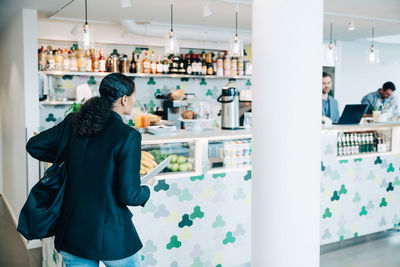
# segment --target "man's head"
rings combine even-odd
[[[331,89],[331,82],[332,82],[330,74],[329,74],[325,72],[323,72],[322,75],[322,93],[324,94],[328,94]]]
[[[379,91],[381,97],[385,99],[390,98],[396,89],[394,83],[389,81],[385,83],[384,83],[382,87]]]

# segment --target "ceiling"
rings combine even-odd
[[[131,0],[132,6],[128,8],[121,8],[121,0],[88,0],[88,13],[89,21],[99,21],[117,23],[122,19],[131,19],[136,21],[147,22],[169,23],[170,18],[169,9],[170,0]],[[234,29],[235,0],[210,0],[210,8],[213,13],[210,17],[202,17],[203,6],[208,0],[175,0],[174,11],[174,22],[177,24]],[[395,20],[400,21],[400,0],[325,0],[324,33],[324,39],[329,40],[329,24],[331,20],[331,13],[336,13]],[[71,0],[0,0],[0,26],[6,23],[13,14],[20,8],[27,8],[38,9],[40,18],[48,18],[52,12],[69,2]],[[371,20],[359,19],[353,19],[357,29],[353,31],[347,31],[348,18],[334,16],[333,39],[345,41],[370,38],[371,32]],[[84,0],[76,0],[55,15],[52,19],[76,19],[81,20],[84,16]],[[400,23],[392,23],[375,21],[375,33],[376,37],[400,34]],[[239,22],[239,30],[251,30],[251,4],[247,5],[240,5]],[[243,2],[251,3],[251,0],[239,0]]]

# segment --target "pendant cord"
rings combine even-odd
[[[173,32],[173,4],[171,4],[171,32]]]
[[[374,46],[374,26],[372,26],[372,46]]]
[[[85,0],[85,25],[88,25],[87,18],[87,0]]]
[[[236,33],[236,38],[238,35],[238,13],[236,10],[236,21],[235,25]]]
[[[330,27],[330,44],[332,44],[332,35],[333,27],[333,23],[331,20]]]

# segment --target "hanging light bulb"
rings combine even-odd
[[[167,38],[165,46],[165,54],[168,55],[174,55],[179,53],[179,43],[175,33],[174,34],[173,27],[173,5],[174,1],[172,0],[170,1],[171,5],[171,30],[167,36]]]
[[[368,62],[372,64],[377,63],[379,63],[379,51],[375,48],[374,43],[374,32],[375,24],[373,21],[372,26],[372,35],[371,44],[368,51]]]
[[[347,30],[352,31],[356,29],[355,24],[353,20],[350,20],[348,24]]]
[[[93,32],[89,27],[88,25],[87,18],[87,0],[85,0],[85,23],[81,29],[80,28],[78,43],[78,47],[81,49],[90,49],[94,47]]]
[[[237,2],[236,6],[235,19],[235,35],[231,41],[230,39],[230,47],[229,52],[230,50],[230,55],[234,57],[239,57],[243,56],[243,42],[238,36],[238,18],[239,6]]]
[[[328,65],[335,65],[335,63],[337,59],[336,52],[336,48],[334,44],[333,43],[332,37],[333,33],[333,17],[331,18],[330,27],[330,41],[326,48],[325,49],[325,61],[326,61]]]

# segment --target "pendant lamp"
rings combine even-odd
[[[231,56],[235,57],[239,57],[243,56],[243,41],[239,39],[238,34],[238,19],[239,7],[238,2],[236,6],[235,17],[235,35],[231,41],[230,39],[229,45],[230,49],[229,50]]]
[[[329,43],[325,49],[325,58],[326,64],[331,65],[335,65],[335,63],[337,59],[336,51],[336,47],[333,43],[333,37],[332,39],[333,33],[333,17],[331,18],[330,27],[330,39]]]
[[[165,45],[165,55],[175,55],[179,53],[179,44],[176,35],[173,30],[173,7],[174,1],[172,0],[170,1],[171,9],[171,29],[167,36],[167,39]]]
[[[80,49],[89,49],[94,48],[93,36],[93,32],[91,30],[88,25],[87,18],[87,0],[85,0],[85,23],[81,29],[79,33],[78,45]]]
[[[379,63],[379,51],[375,48],[374,43],[374,34],[375,24],[373,21],[372,26],[372,33],[371,44],[368,51],[368,62],[372,64],[377,63]]]

